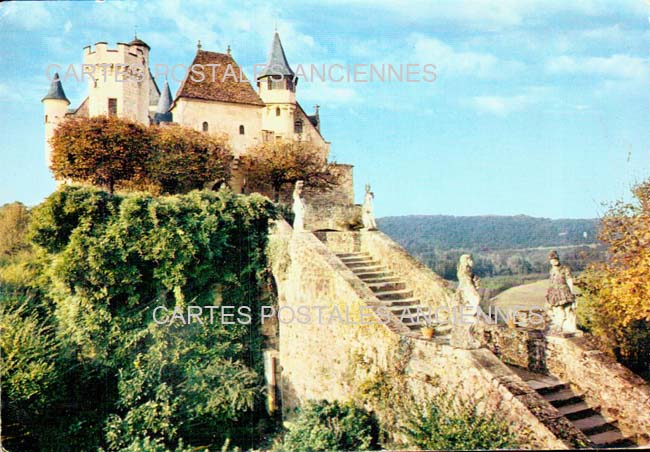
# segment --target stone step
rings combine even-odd
[[[564,389],[559,391],[541,395],[554,406],[556,407],[577,403],[583,400],[581,395],[577,395],[570,389]]]
[[[365,252],[356,252],[352,253],[336,253],[336,256],[342,259],[347,258],[351,258],[363,256],[369,257],[369,254]]]
[[[602,415],[598,414],[593,414],[593,415],[580,419],[574,420],[572,421],[575,426],[582,431],[587,435],[604,432],[611,430],[616,430],[617,428],[606,420]]]
[[[408,299],[413,297],[413,292],[409,289],[402,289],[400,290],[393,290],[379,291],[375,291],[375,296],[381,300],[399,300]]]
[[[398,304],[391,305],[387,305],[387,309],[391,312],[398,316],[404,312],[416,312],[419,307],[421,311],[425,316],[427,313],[425,308],[418,304],[420,300],[413,299],[409,299],[414,301],[417,303],[410,304],[406,304],[402,303],[402,300],[398,300]]]
[[[392,281],[387,281],[377,282],[371,283],[364,281],[374,292],[402,290],[406,289],[406,284],[398,280],[396,281]]]
[[[406,307],[415,307],[420,305],[420,300],[416,298],[405,298],[403,299],[389,300],[385,300],[381,303],[391,309],[403,309]]]
[[[588,436],[591,441],[598,447],[628,447],[636,445],[628,439],[618,430],[611,430],[606,432],[596,433]]]
[[[380,263],[376,261],[371,259],[358,259],[360,260],[348,261],[342,261],[351,269],[355,269],[359,267],[376,266]]]
[[[584,401],[581,401],[576,403],[557,407],[558,411],[568,419],[572,421],[583,418],[591,416],[598,413]]]
[[[386,272],[386,268],[383,266],[375,264],[375,265],[364,266],[362,267],[355,267],[350,269],[358,276],[361,274],[364,274],[374,272]]]
[[[388,283],[396,283],[403,282],[402,280],[397,277],[393,276],[388,276],[390,277],[386,277],[366,278],[362,280],[367,284]]]
[[[356,273],[354,274],[358,277],[363,281],[366,282],[371,279],[384,278],[390,278],[395,276],[391,273],[386,271],[382,271],[380,272],[374,272]]]
[[[566,390],[570,388],[569,384],[560,382],[550,384],[548,383],[540,383],[537,388],[530,382],[529,384],[541,395],[545,395]]]

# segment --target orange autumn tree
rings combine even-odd
[[[278,201],[282,189],[293,186],[296,181],[303,180],[308,188],[331,189],[338,181],[337,176],[332,170],[323,154],[322,149],[309,142],[286,140],[279,140],[265,143],[248,150],[247,154],[241,157],[241,166],[248,183],[255,188],[270,188],[274,200]]]
[[[582,325],[604,339],[621,360],[636,370],[643,372],[650,370],[650,251],[650,179],[633,187],[634,203],[616,202],[602,218],[600,238],[608,247],[609,255],[607,262],[592,265],[580,276],[579,285],[583,292],[583,300],[579,304],[579,314]]]
[[[219,135],[201,133],[190,128],[177,125],[161,127],[147,127],[124,118],[100,116],[88,118],[69,118],[56,128],[52,141],[52,169],[57,179],[102,186],[112,194],[115,189],[132,190],[147,190],[156,193],[172,194],[185,193],[194,189],[211,188],[228,182],[233,158],[227,137]]]
[[[145,177],[145,166],[153,151],[151,135],[148,129],[136,122],[114,117],[99,116],[90,118],[68,118],[57,127],[51,140],[52,150],[52,159],[51,168],[56,178],[62,180],[69,179],[78,182],[88,183],[105,187],[110,193],[114,192],[115,185],[121,182],[137,180]]]
[[[185,193],[194,189],[209,188],[215,187],[228,182],[233,156],[226,136],[202,133],[190,128],[176,125],[152,128],[153,142],[155,151],[147,163],[146,170],[148,180],[156,186],[164,193]]]

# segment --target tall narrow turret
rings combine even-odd
[[[263,130],[273,130],[276,135],[288,138],[294,136],[294,128],[296,120],[296,97],[295,92],[298,79],[288,63],[278,32],[275,32],[269,55],[266,65],[258,76],[257,83],[259,95],[266,105],[263,115]]]
[[[53,135],[54,131],[58,125],[64,118],[67,112],[70,102],[66,96],[58,73],[55,73],[50,86],[48,93],[43,97],[42,101],[44,108],[45,138],[45,151],[46,163],[48,167],[51,165],[51,146],[49,142]]]
[[[154,116],[154,123],[159,124],[162,122],[173,122],[172,113],[169,111],[172,104],[172,97],[168,82],[166,80],[158,102],[156,112]]]

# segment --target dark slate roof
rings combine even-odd
[[[318,127],[318,125],[319,119],[317,115],[307,115],[307,117],[312,124],[316,127]]]
[[[243,74],[238,65],[230,55],[221,53],[198,50],[192,65],[203,65],[204,80],[199,82],[200,78],[197,74],[191,77],[192,71],[188,72],[176,95],[176,99],[185,98],[226,102],[257,105],[261,106],[265,105],[247,79],[240,81],[240,73]],[[211,63],[217,66],[206,66]],[[214,67],[214,78],[212,73]]]
[[[58,99],[67,101],[69,105],[70,102],[66,96],[62,86],[62,84],[58,73],[55,73],[48,92],[45,97],[43,97],[42,101],[49,99]]]
[[[172,97],[168,82],[166,80],[164,86],[159,99],[155,115],[154,116],[154,123],[167,122],[172,122],[172,113],[169,111],[172,104]]]
[[[158,87],[155,79],[149,69],[149,106],[157,106],[160,96],[160,91]]]
[[[145,47],[150,50],[150,46],[140,39],[137,37],[127,44],[130,46],[141,46]]]
[[[275,32],[269,56],[265,67],[257,78],[276,75],[288,76],[293,78],[296,75],[290,67],[280,40],[279,34]]]
[[[68,114],[69,115],[77,117],[89,117],[88,97],[86,97],[82,102],[76,109],[72,109],[72,111],[69,111]]]

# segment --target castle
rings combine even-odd
[[[172,122],[207,133],[219,133],[227,135],[236,159],[251,148],[264,142],[276,140],[306,140],[316,145],[328,159],[330,144],[321,134],[318,105],[313,115],[308,115],[296,99],[298,79],[288,63],[279,35],[276,30],[265,67],[257,77],[255,90],[247,79],[239,80],[227,73],[244,74],[229,51],[222,53],[203,50],[199,41],[191,67],[210,68],[201,80],[188,70],[174,98],[166,80],[161,91],[150,69],[150,46],[136,36],[130,43],[118,43],[116,49],[110,49],[105,41],[84,48],[83,68],[92,68],[94,72],[84,74],[88,79],[88,95],[77,108],[69,108],[70,103],[65,94],[60,78],[56,74],[43,101],[45,118],[45,154],[48,167],[51,162],[51,149],[49,141],[59,123],[67,117],[89,117],[104,115],[125,118],[149,125]],[[345,200],[351,202],[351,165],[337,165],[340,172],[348,173]],[[141,77],[126,80],[117,76],[122,67],[127,74],[139,68],[144,69]],[[237,191],[243,191],[243,182],[235,170],[230,186]]]

